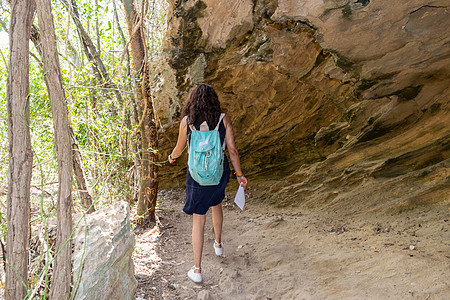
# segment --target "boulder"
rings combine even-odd
[[[131,230],[129,205],[125,201],[120,201],[111,206],[97,211],[82,218],[77,227],[72,240],[74,245],[73,262],[74,299],[104,300],[115,299],[134,299],[138,283],[134,276],[134,266],[132,258],[135,242],[135,237]]]

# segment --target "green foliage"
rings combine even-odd
[[[0,212],[0,235],[2,239],[2,240],[6,240],[7,225],[6,218],[6,214],[4,217],[2,212]]]
[[[128,74],[123,42],[118,27],[120,26],[124,34],[128,33],[121,1],[116,1],[120,24],[115,21],[112,0],[98,0],[98,6],[94,1],[80,0],[77,3],[81,21],[96,47],[100,42],[100,56],[105,65],[113,83],[118,86],[124,99],[124,103],[119,103],[113,91],[109,90],[99,82],[93,70],[93,66],[84,53],[83,47],[74,23],[69,16],[67,10],[60,1],[52,1],[55,29],[57,37],[59,57],[71,124],[83,158],[87,178],[95,196],[102,186],[106,186],[106,193],[100,196],[106,202],[120,199],[133,200],[135,179],[133,174],[135,159],[140,153],[131,150],[137,148],[132,145],[138,141],[131,124],[133,118],[132,79]],[[34,57],[30,57],[30,128],[34,158],[34,165],[39,165],[39,170],[33,168],[32,189],[32,210],[37,212],[43,192],[47,202],[56,197],[57,184],[53,184],[58,181],[51,107],[49,101],[42,68]],[[146,17],[147,39],[151,57],[155,59],[159,54],[163,38],[165,15],[165,1],[149,1],[149,10]],[[8,161],[8,147],[6,97],[6,76],[0,76],[0,168],[1,187],[6,188]],[[0,20],[7,25],[9,20],[9,8],[6,2],[2,1],[0,9]],[[7,67],[0,56],[0,72],[7,74]],[[44,211],[47,216],[52,214],[53,205],[47,204]],[[38,58],[40,56],[30,41],[30,51]],[[7,62],[8,49],[1,49]],[[4,195],[0,194],[0,200],[4,203]],[[79,201],[75,192],[75,201]]]
[[[69,16],[67,10],[60,1],[53,0],[52,5],[59,56],[69,115],[74,133],[83,158],[86,175],[92,193],[92,197],[97,200],[96,207],[119,200],[128,200],[132,205],[135,194],[135,185],[138,180],[135,176],[135,162],[140,153],[135,145],[138,141],[131,120],[136,119],[133,115],[133,80],[128,73],[123,41],[118,29],[120,25],[124,34],[128,33],[121,1],[116,0],[120,24],[115,21],[112,0],[98,0],[98,6],[95,1],[81,0],[77,1],[81,22],[97,48],[99,43],[100,56],[114,84],[121,90],[124,103],[119,103],[114,92],[101,84],[93,70],[93,66],[84,53],[83,46],[74,23]],[[30,41],[30,52],[34,54],[30,59],[30,130],[34,157],[31,196],[32,227],[38,224],[44,228],[48,240],[46,219],[55,216],[55,205],[57,194],[58,180],[52,112],[44,79],[42,67],[35,57],[40,56]],[[0,234],[5,240],[6,228],[6,199],[8,163],[8,139],[6,93],[7,76],[0,76],[0,203]],[[165,0],[149,1],[150,6],[145,21],[147,29],[147,39],[150,57],[155,60],[159,55],[163,38],[165,15]],[[30,295],[42,274],[44,274],[43,286],[36,295],[34,299],[45,299],[48,291],[49,252],[42,252],[32,261],[39,266],[28,282]],[[10,9],[6,1],[2,1],[0,7],[1,32],[4,25],[8,27]],[[0,43],[0,47],[5,58],[0,56],[0,73],[7,74],[8,49],[6,43]],[[80,211],[82,207],[76,191],[73,195],[75,211]],[[4,32],[1,38],[8,36]],[[74,180],[74,191],[77,187]]]

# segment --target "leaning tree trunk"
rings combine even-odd
[[[84,170],[84,165],[80,151],[75,136],[71,127],[70,127],[72,146],[72,152],[73,168],[78,189],[83,207],[88,214],[94,212],[95,208],[93,204],[89,186],[87,182],[86,177]],[[33,24],[31,31],[31,39],[41,58],[43,61],[43,46],[41,42],[40,32],[38,27]]]
[[[138,16],[136,7],[133,0],[122,0],[124,5],[128,30],[130,35],[131,49],[131,53],[136,81],[136,98],[139,103],[140,117],[139,127],[141,138],[142,154],[140,191],[139,194],[137,213],[154,222],[156,217],[155,212],[158,185],[157,174],[158,167],[153,162],[157,162],[157,152],[158,142],[154,111],[152,93],[150,85],[150,72],[148,64],[148,59],[145,41],[145,30],[142,18]],[[142,15],[145,15],[146,9],[142,9]],[[149,2],[143,1],[143,6]]]
[[[81,200],[84,209],[88,214],[95,211],[89,186],[86,180],[83,161],[82,162],[82,157],[74,134],[72,129],[70,126],[70,131],[72,147],[72,152],[73,168]]]
[[[73,20],[79,34],[83,46],[84,52],[86,56],[92,63],[94,73],[96,76],[99,83],[104,85],[107,88],[112,89],[120,106],[123,104],[123,99],[121,94],[116,84],[112,80],[100,56],[100,49],[96,49],[96,48],[90,37],[84,28],[81,22],[76,1],[70,0],[70,5],[67,0],[61,0],[61,1],[71,14]],[[113,114],[116,114],[114,106],[112,106]]]
[[[69,119],[67,107],[65,101],[65,94],[62,82],[62,78],[56,41],[56,37],[51,6],[51,0],[37,0],[37,5],[38,19],[41,31],[41,36],[43,55],[44,74],[52,110],[58,166],[58,175],[59,183],[57,207],[57,226],[56,249],[60,252],[55,254],[55,264],[52,278],[51,293],[52,299],[69,299],[70,295],[71,279],[71,254],[72,248],[70,238],[72,227],[72,197],[71,193],[72,185],[72,154]]]
[[[7,204],[7,241],[6,260],[8,264],[6,271],[6,281],[5,300],[24,299],[27,293],[28,273],[29,231],[30,207],[30,191],[33,157],[29,125],[30,121],[29,90],[29,45],[30,33],[35,5],[33,0],[12,0],[11,7],[9,46],[10,53],[9,60],[9,69],[7,83],[7,98],[9,157]]]

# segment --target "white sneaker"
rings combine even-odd
[[[218,256],[222,256],[223,254],[223,245],[222,241],[221,243],[219,243],[216,241],[215,240],[213,247],[214,245],[215,254]],[[221,247],[216,247],[216,244],[220,246]]]
[[[193,271],[197,270],[201,270],[199,269],[201,268],[193,266],[188,272],[188,276],[193,282],[198,283],[202,282],[202,277],[201,273],[196,273]]]

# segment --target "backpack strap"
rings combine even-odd
[[[220,126],[220,122],[221,122],[225,115],[225,113],[221,113],[220,118],[219,116],[219,120],[214,130],[218,130],[219,126]],[[189,128],[192,130],[190,131],[194,131],[197,130],[192,123],[191,125],[190,123]],[[206,124],[205,121],[204,123]],[[203,123],[202,124],[203,126]]]
[[[220,125],[220,123],[224,117],[225,115],[225,113],[221,113],[219,120],[215,128],[215,130],[218,130]]]
[[[223,119],[225,115],[225,113],[221,113],[219,120],[215,128],[215,130],[218,130],[221,122]],[[225,151],[226,145],[226,138],[225,136],[222,146],[222,150]]]

